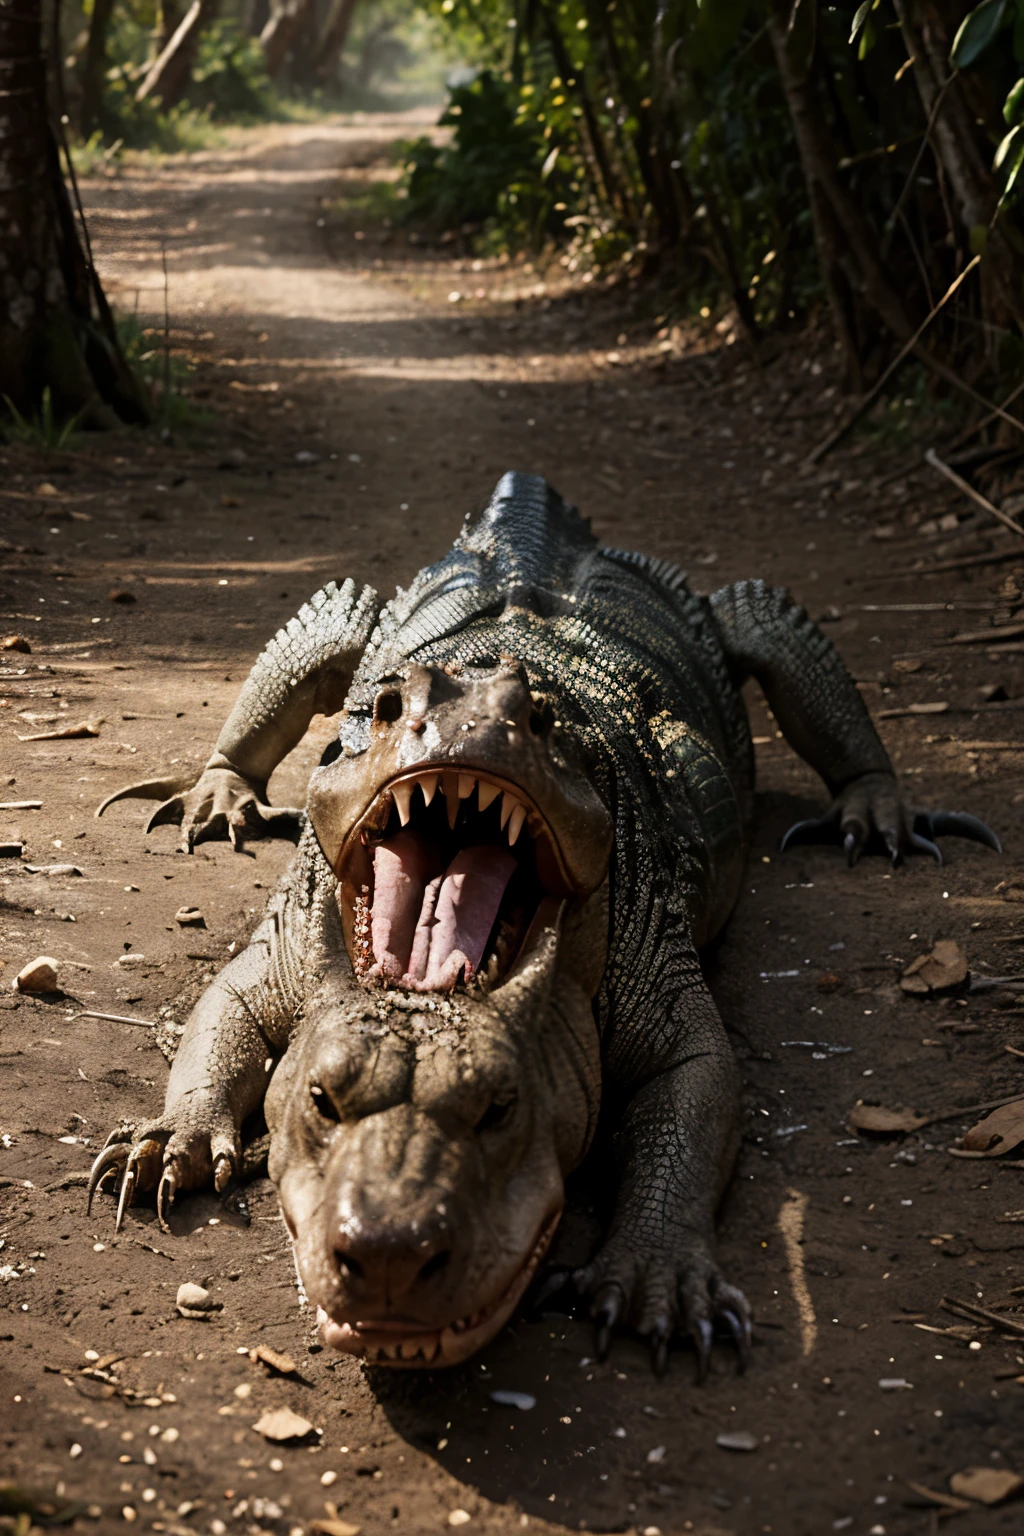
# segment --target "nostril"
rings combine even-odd
[[[451,1250],[443,1250],[431,1256],[420,1269],[417,1279],[421,1283],[426,1282],[438,1275],[448,1264],[452,1256]]]
[[[339,1250],[337,1254],[338,1268],[343,1278],[357,1281],[363,1279],[364,1273],[362,1264],[350,1253]]]

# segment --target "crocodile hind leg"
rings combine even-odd
[[[293,619],[273,637],[258,658],[216,742],[214,751],[197,781],[188,775],[147,780],[127,786],[106,798],[95,812],[98,817],[115,801],[133,798],[161,800],[148,822],[147,831],[168,822],[182,825],[183,846],[190,851],[197,842],[226,835],[237,849],[247,836],[263,831],[293,834],[304,814],[298,808],[272,807],[267,803],[267,785],[273,770],[301,739],[315,714],[333,714],[342,706],[355,666],[371,634],[379,607],[378,595],[370,586],[359,590],[350,579],[339,588],[333,581],[314,595]]]
[[[886,851],[895,866],[908,854],[923,853],[943,862],[935,838],[946,835],[962,836],[1001,851],[998,836],[975,816],[941,811],[912,813],[904,801],[887,754],[853,680],[833,643],[783,588],[771,588],[761,581],[742,581],[716,591],[709,600],[737,688],[752,676],[758,681],[788,743],[822,776],[834,800],[825,816],[798,823],[784,836],[783,849],[795,842],[821,841],[841,844],[851,865],[863,851]]]
[[[648,1341],[655,1371],[665,1371],[671,1338],[681,1332],[689,1335],[696,1351],[700,1381],[708,1374],[715,1327],[733,1341],[740,1370],[745,1368],[750,1348],[751,1312],[743,1292],[725,1277],[714,1256],[713,1228],[716,1207],[731,1173],[738,1141],[738,1072],[725,1031],[692,950],[678,966],[668,947],[663,946],[652,967],[651,1008],[646,1017],[627,1004],[630,1024],[613,1035],[606,1069],[610,1080],[637,1082],[612,1141],[619,1180],[614,1216],[607,1238],[594,1259],[574,1275],[577,1290],[589,1300],[601,1358],[607,1353],[615,1327],[630,1326]],[[667,987],[672,991],[668,1010],[657,1006]]]

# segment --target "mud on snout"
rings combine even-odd
[[[536,1010],[544,956],[518,970],[497,993],[502,1011],[488,997],[418,998],[414,1009],[396,1010],[385,1020],[362,1000],[326,1010],[296,1043],[277,1071],[266,1104],[272,1135],[271,1168],[308,1300],[317,1309],[324,1343],[375,1363],[425,1367],[455,1364],[468,1357],[500,1329],[522,1297],[551,1239],[562,1208],[564,1174],[583,1152],[594,1108],[581,1092],[557,1107],[544,1062],[529,1060],[519,1031],[509,1029],[503,1010]]]

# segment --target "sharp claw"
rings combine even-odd
[[[174,795],[162,804],[154,811],[146,825],[147,834],[157,827],[166,824],[180,824],[184,811],[184,806],[180,796]]]
[[[790,827],[781,840],[780,851],[785,851],[790,845],[812,843],[832,843],[838,841],[839,829],[834,816],[830,814],[824,817],[802,820]]]
[[[711,1322],[706,1319],[698,1319],[691,1328],[691,1333],[697,1357],[697,1383],[701,1386],[706,1380],[710,1369],[712,1338],[713,1331]]]
[[[214,1186],[217,1193],[222,1194],[227,1190],[234,1176],[234,1161],[228,1153],[220,1153],[217,1158],[214,1167]]]
[[[115,1234],[121,1230],[126,1209],[130,1206],[136,1185],[137,1175],[135,1167],[128,1167],[125,1172],[121,1187],[115,1223]]]
[[[851,830],[846,833],[843,842],[844,853],[848,867],[853,868],[857,861],[861,846],[856,833]]]
[[[137,798],[166,800],[168,796],[176,796],[189,787],[190,781],[189,776],[176,776],[163,779],[139,782],[125,787],[108,796],[101,804],[94,813],[97,818],[101,817],[108,807],[118,801],[131,798]]]
[[[915,831],[911,835],[912,846],[917,851],[931,856],[940,867],[944,863],[942,852],[935,843]]]
[[[903,859],[898,832],[892,828],[886,828],[883,835],[886,847],[891,859],[891,864],[894,869],[902,865]]]
[[[157,1191],[156,1204],[159,1225],[164,1232],[170,1231],[165,1214],[173,1204],[176,1187],[175,1175],[171,1166],[165,1166]]]
[[[91,1207],[94,1195],[106,1175],[119,1164],[127,1162],[130,1152],[130,1146],[124,1142],[117,1142],[106,1145],[96,1158],[91,1169],[87,1192],[87,1216],[91,1211]]]
[[[613,1331],[623,1308],[623,1297],[618,1285],[604,1286],[595,1301],[591,1314],[595,1327],[595,1350],[598,1360],[602,1362],[606,1359],[610,1349]]]
[[[667,1370],[668,1360],[669,1341],[671,1334],[671,1326],[667,1318],[661,1317],[656,1323],[651,1331],[650,1342],[653,1371],[658,1376],[664,1376]]]
[[[978,842],[991,848],[998,853],[1002,853],[1002,845],[996,833],[978,818],[968,813],[936,811],[931,813],[925,812],[918,813],[914,819],[914,829],[916,833],[932,840],[942,836],[957,836]]]
[[[740,1318],[732,1309],[724,1308],[720,1314],[729,1330],[737,1351],[737,1366],[738,1374],[744,1374],[749,1363],[750,1355],[750,1322]]]

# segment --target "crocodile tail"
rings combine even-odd
[[[454,547],[481,556],[499,576],[501,586],[549,589],[571,589],[580,561],[592,554],[597,545],[589,523],[572,504],[566,502],[544,477],[511,470],[501,477],[484,511],[467,519]]]

